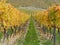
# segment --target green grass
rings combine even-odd
[[[1,40],[3,36],[3,32],[0,32],[0,40]]]
[[[56,30],[56,45],[59,45],[60,43],[60,36]],[[53,40],[46,40],[46,42],[44,42],[44,45],[53,45]],[[51,34],[53,34],[53,30],[54,31],[52,28],[51,32],[52,30]],[[48,32],[49,33],[50,33],[49,29]]]
[[[56,33],[56,41],[59,45],[60,43],[60,34]]]
[[[60,43],[60,36],[57,32],[56,34],[56,45],[59,45]],[[46,40],[48,41],[44,42],[44,45],[53,45],[53,40]]]
[[[21,45],[19,44],[23,42],[23,45],[39,45],[39,41],[35,30],[36,30],[34,26],[34,22],[32,18],[30,20],[29,28],[27,34],[25,38],[25,41],[24,42],[20,40],[16,43],[19,43],[16,45]],[[44,40],[43,43],[43,45],[53,45],[53,40]],[[60,43],[60,36],[57,32],[56,35],[56,42]],[[53,33],[53,28],[51,33],[52,35]],[[49,33],[50,33],[49,29],[48,32]],[[58,44],[57,43],[57,45],[58,45]]]
[[[46,41],[42,44],[45,45],[53,45],[53,41],[49,40],[44,40]]]
[[[39,45],[39,41],[35,30],[33,19],[31,18],[30,20],[29,29],[26,36],[25,41],[23,44],[24,45]]]

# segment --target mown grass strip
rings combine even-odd
[[[31,18],[30,20],[29,29],[26,36],[25,41],[23,44],[24,45],[39,45],[39,41],[35,30],[33,19]]]

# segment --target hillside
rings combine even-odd
[[[22,6],[23,7],[30,7],[30,6],[38,8],[46,8],[50,6],[51,5],[56,2],[56,3],[60,3],[60,0],[9,0],[7,1],[16,7]]]

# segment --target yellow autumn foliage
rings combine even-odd
[[[4,27],[8,27],[7,28],[11,26],[15,26],[18,25],[18,26],[24,23],[28,20],[30,16],[28,14],[24,13],[17,9],[13,6],[11,4],[7,3],[0,2],[0,23],[3,23]]]

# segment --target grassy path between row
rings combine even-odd
[[[33,19],[31,17],[29,27],[27,34],[25,38],[25,40],[23,44],[24,45],[39,45],[39,42],[38,37],[35,30],[34,23]]]

